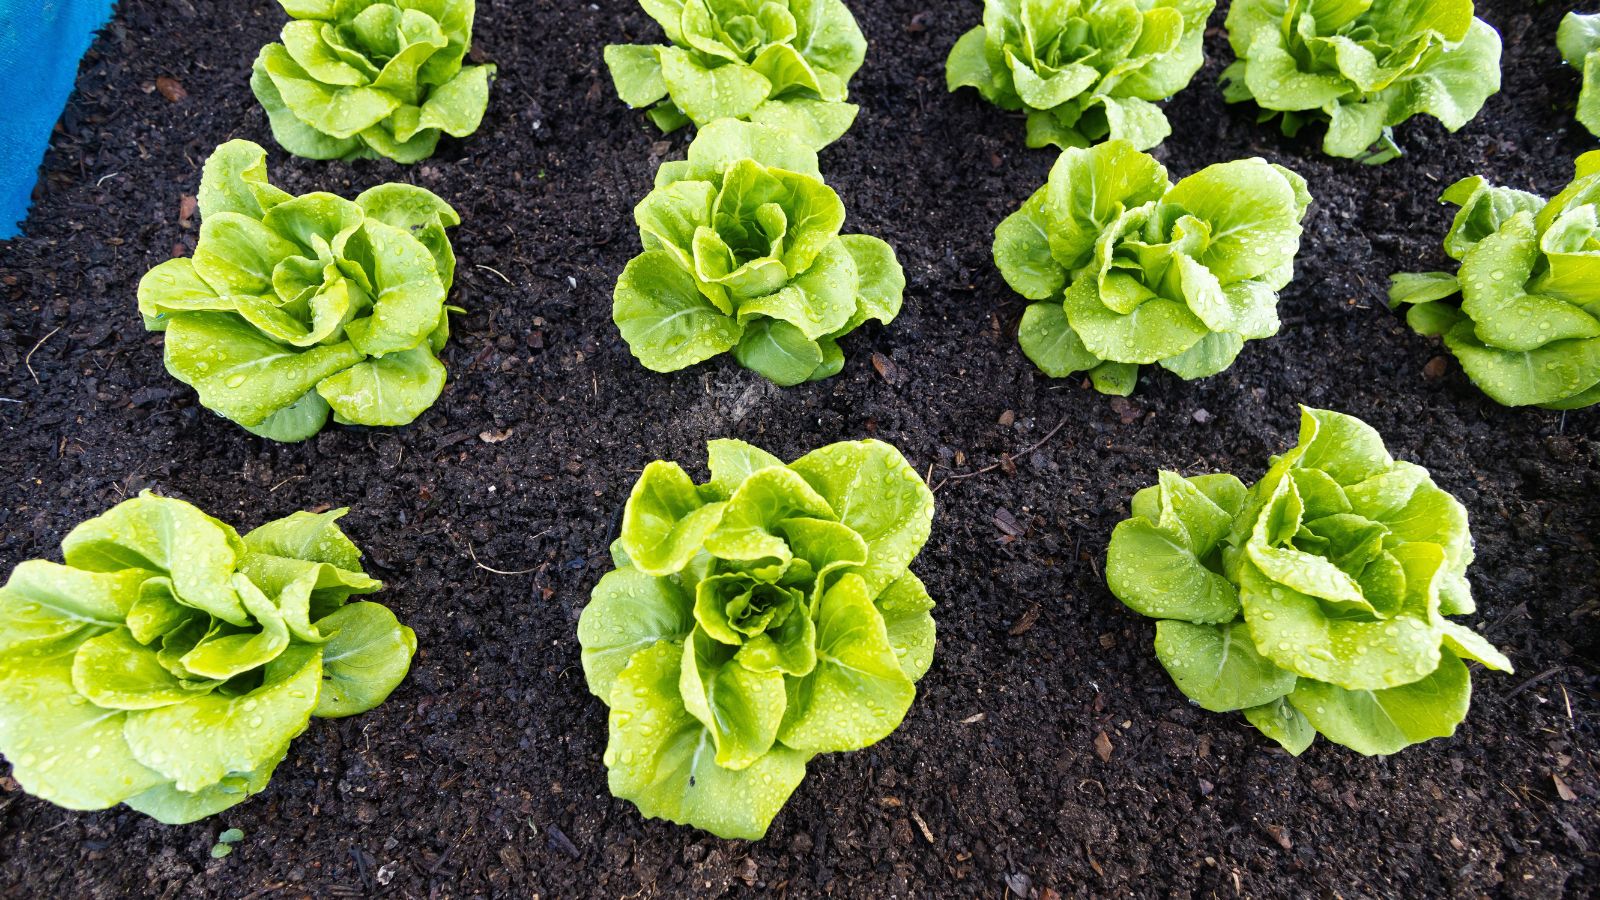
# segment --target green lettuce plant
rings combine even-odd
[[[1024,353],[1051,378],[1086,370],[1098,391],[1127,396],[1136,384],[1139,364],[1157,363],[1185,380],[1210,376],[1229,368],[1246,340],[1268,337],[1278,332],[1277,292],[1291,280],[1305,212],[1311,200],[1302,177],[1287,169],[1256,158],[1216,164],[1171,184],[1164,166],[1126,142],[1112,141],[1087,149],[1065,149],[1045,184],[996,229],[993,255],[1010,287],[1034,302],[1023,314],[1018,336]]]
[[[1494,28],[1474,16],[1473,0],[1235,0],[1226,19],[1229,41],[1237,58],[1223,73],[1225,99],[1229,102],[1254,101],[1260,109],[1262,122],[1280,115],[1282,132],[1293,137],[1307,122],[1326,122],[1323,152],[1376,165],[1402,155],[1391,130],[1416,115],[1431,115],[1452,132],[1469,123],[1500,86],[1500,37]]]
[[[804,775],[807,762],[816,754],[860,749],[887,737],[901,723],[935,651],[934,602],[908,566],[929,536],[934,504],[932,492],[893,446],[871,440],[830,444],[788,464],[741,440],[709,442],[710,480],[698,486],[675,462],[656,461],[647,466],[626,503],[620,538],[611,549],[617,568],[601,578],[577,628],[588,686],[610,709],[606,762],[611,793],[634,803],[644,815],[698,827],[727,838],[759,839]]]
[[[615,285],[613,317],[634,356],[654,372],[673,372],[731,350],[740,364],[785,387],[837,374],[845,361],[837,341],[871,318],[887,324],[899,313],[906,279],[890,245],[872,236],[839,234],[846,214],[838,195],[821,180],[815,151],[775,127],[724,119],[704,127],[689,146],[687,160],[661,164],[653,191],[634,209],[644,251],[628,263]]]
[[[476,0],[278,0],[292,20],[282,28],[281,42],[264,45],[254,64],[250,87],[268,115],[274,137],[290,154],[313,159],[388,158],[401,163],[413,163],[432,156],[442,132],[461,138],[476,132],[486,108],[494,65],[462,66],[470,44]]]
[[[29,793],[68,809],[100,810],[122,803],[169,825],[191,822],[233,806],[265,788],[274,769],[313,716],[328,718],[359,714],[380,705],[405,676],[416,648],[415,635],[380,603],[348,601],[383,587],[361,570],[360,552],[335,524],[346,510],[297,514],[265,524],[244,536],[186,502],[145,493],[77,526],[62,542],[64,564],[37,559],[19,563],[0,592],[0,747],[17,782]]]
[[[1393,275],[1389,295],[1392,306],[1407,305],[1407,322],[1422,335],[1441,336],[1470,379],[1495,401],[1508,406],[1534,405],[1552,409],[1576,409],[1600,402],[1600,151],[1590,151],[1577,159],[1575,179],[1551,201],[1517,190],[1492,186],[1480,176],[1464,179],[1446,190],[1441,200],[1460,207],[1443,243],[1447,255],[1460,262],[1458,271]]]
[[[1027,111],[1027,146],[1084,147],[1105,138],[1128,141],[1141,151],[1156,146],[1171,133],[1171,125],[1154,101],[1167,99],[1187,86],[1204,61],[1202,43],[1206,21],[1216,0],[985,0],[983,23],[962,35],[947,61],[947,86],[950,91],[973,86],[988,101],[1004,109]]]
[[[1389,754],[1428,739],[1452,735],[1468,711],[1471,684],[1465,660],[1510,673],[1512,664],[1480,635],[1446,617],[1471,614],[1476,610],[1465,573],[1474,555],[1466,510],[1419,466],[1391,458],[1377,432],[1355,417],[1303,407],[1299,444],[1274,460],[1265,476],[1250,489],[1229,473],[1186,477],[1168,471],[1132,499],[1132,517],[1114,528],[1105,571],[1110,590],[1133,611],[1157,619],[1155,653],[1180,690],[1198,705],[1213,712],[1242,711],[1251,724],[1297,756],[1318,734],[1365,755]]]
[[[839,138],[851,126],[859,109],[847,101],[849,80],[863,62],[867,42],[843,0],[640,0],[640,5],[664,29],[668,45],[608,45],[603,54],[621,99],[632,108],[650,107],[649,116],[662,131],[670,132],[691,122],[701,127],[725,117],[782,127],[817,149]]]
[[[1588,15],[1570,12],[1562,20],[1558,28],[1557,43],[1564,60],[1582,73],[1582,85],[1575,117],[1593,134],[1600,136],[1600,13]]]
[[[460,224],[456,211],[429,190],[395,182],[369,189],[352,201],[322,191],[296,197],[268,184],[264,150],[250,141],[234,140],[219,147],[206,163],[197,199],[202,224],[193,257],[168,260],[146,273],[138,288],[139,309],[149,330],[165,331],[165,364],[173,377],[197,389],[202,405],[261,436],[280,441],[301,441],[320,431],[331,412],[339,423],[381,426],[406,425],[431,406],[443,389],[447,372],[437,356],[448,338],[447,298],[456,264],[445,229]]]

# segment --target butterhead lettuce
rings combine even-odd
[[[250,141],[234,140],[219,147],[205,165],[197,200],[202,223],[193,257],[168,260],[146,273],[138,286],[138,307],[148,329],[165,332],[165,362],[169,374],[198,390],[201,404],[258,435],[280,441],[301,441],[319,432],[330,414],[340,423],[379,426],[406,425],[433,404],[444,387],[447,371],[437,356],[448,337],[447,299],[456,262],[445,230],[460,223],[455,211],[431,191],[395,182],[372,188],[351,201],[322,191],[295,197],[268,183],[264,150]]]
[[[1110,590],[1133,611],[1157,619],[1155,653],[1184,695],[1211,712],[1241,711],[1256,728],[1298,756],[1318,734],[1366,755],[1389,754],[1424,740],[1451,735],[1467,713],[1471,689],[1467,660],[1509,673],[1511,663],[1479,634],[1449,618],[1476,611],[1466,573],[1474,555],[1466,510],[1419,466],[1392,458],[1375,430],[1354,417],[1303,407],[1298,445],[1274,459],[1265,476],[1250,489],[1229,473],[1186,477],[1168,471],[1132,499],[1132,516],[1114,528],[1105,571]]]
[[[102,810],[121,803],[170,825],[193,821],[236,805],[264,788],[292,742],[314,717],[342,717],[364,712],[381,704],[406,675],[416,647],[415,635],[381,604],[350,600],[383,587],[362,570],[359,551],[336,525],[345,510],[290,515],[243,535],[185,502],[145,493],[77,526],[63,541],[64,564],[32,559],[17,566],[0,592],[0,751],[12,765],[12,776],[29,793],[69,809]]]
[[[839,373],[845,361],[837,341],[870,319],[888,323],[898,314],[906,280],[890,245],[867,235],[840,235],[846,212],[837,194],[820,178],[816,152],[784,130],[725,118],[704,127],[689,146],[686,160],[666,162],[659,168],[654,190],[634,209],[644,251],[628,263],[615,285],[613,317],[634,356],[651,371],[673,372],[731,350],[740,364],[785,387]]]
[[[1084,147],[1102,139],[1125,140],[1141,151],[1156,146],[1171,133],[1171,125],[1154,101],[1165,100],[1187,86],[1204,61],[1202,44],[1206,20],[1215,6],[1215,0],[985,0],[983,23],[962,35],[947,61],[947,89],[975,87],[986,100],[1006,110],[1027,111],[1027,146]]]
[[[900,723],[935,652],[934,602],[908,567],[929,536],[934,505],[932,493],[895,447],[873,440],[829,444],[787,465],[761,449],[734,439],[709,442],[710,481],[697,485],[677,463],[658,461],[647,466],[625,506],[621,535],[612,549],[617,568],[602,578],[580,618],[578,630],[587,685],[610,709],[606,762],[612,794],[632,802],[647,816],[692,825],[726,838],[759,839],[805,774],[806,763],[816,754],[860,749],[887,737]]]
[[[1578,157],[1574,180],[1553,199],[1490,184],[1474,175],[1447,188],[1441,200],[1460,207],[1444,240],[1445,253],[1460,262],[1459,271],[1394,274],[1389,294],[1391,306],[1408,306],[1407,322],[1422,335],[1441,336],[1470,379],[1495,401],[1508,406],[1534,405],[1552,409],[1576,409],[1600,402],[1600,150]]]
[[[759,122],[783,128],[816,149],[838,139],[854,121],[858,108],[847,102],[849,80],[863,62],[867,42],[843,0],[640,0],[640,5],[661,26],[669,43],[607,45],[603,54],[621,99],[633,108],[650,107],[650,118],[668,133],[690,122],[702,127],[722,117]]]
[[[1185,380],[1211,376],[1229,367],[1247,340],[1268,337],[1278,331],[1277,292],[1291,280],[1304,215],[1311,200],[1303,179],[1288,169],[1255,158],[1213,165],[1172,184],[1163,165],[1126,142],[1112,141],[1087,149],[1065,149],[1042,187],[997,228],[992,255],[1011,288],[1034,302],[1024,313],[1018,336],[1025,354],[1051,378],[1086,370],[1097,390],[1123,396],[1133,392],[1140,364],[1157,363]]]
[[[268,114],[274,138],[292,155],[315,159],[388,158],[401,163],[413,163],[432,156],[442,132],[461,138],[476,132],[487,105],[494,65],[463,66],[463,60],[471,45],[476,0],[278,0],[292,20],[282,28],[281,41],[264,46],[254,64],[250,87]]]
[[[1230,102],[1255,101],[1264,121],[1281,116],[1282,132],[1293,137],[1307,122],[1327,123],[1322,149],[1328,154],[1378,164],[1401,155],[1391,129],[1416,115],[1430,115],[1452,132],[1468,124],[1500,86],[1501,39],[1495,29],[1474,16],[1473,0],[1234,0],[1226,20],[1228,38],[1237,59],[1223,73],[1225,99]]]
[[[1576,119],[1593,134],[1600,137],[1600,13],[1587,15],[1571,11],[1562,20],[1558,28],[1557,45],[1565,62],[1578,70],[1582,78],[1582,85],[1577,106]]]

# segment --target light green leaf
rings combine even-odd
[[[1289,695],[1289,701],[1325,737],[1365,755],[1388,755],[1413,744],[1434,738],[1450,736],[1465,717],[1470,701],[1470,680],[1466,667],[1452,654],[1444,654],[1434,672],[1406,685],[1382,690],[1350,690],[1304,678]]]
[[[771,95],[772,85],[768,79],[752,68],[738,64],[707,68],[688,51],[678,47],[664,46],[659,50],[663,80],[675,105],[699,125],[703,126],[721,118],[739,119],[747,116]]]
[[[180,601],[240,627],[250,620],[230,578],[242,547],[234,531],[186,502],[144,492],[75,527],[62,542],[63,557],[68,566],[93,572],[117,572],[130,568],[167,573]]]
[[[174,782],[177,790],[193,792],[218,783],[231,774],[252,773],[280,757],[286,744],[306,728],[317,701],[322,673],[320,647],[298,644],[266,667],[262,686],[233,698],[219,693],[206,694],[179,704],[127,714],[124,734],[137,760]]]
[[[667,95],[668,89],[662,76],[659,48],[655,46],[612,44],[604,48],[604,59],[612,75],[619,97],[632,108],[641,108],[655,104]]]
[[[920,579],[908,569],[874,599],[874,605],[883,617],[889,642],[906,677],[914,683],[920,680],[931,665],[936,645],[936,625],[930,613],[935,604]]]
[[[1042,188],[1030,197],[1019,210],[1003,220],[996,230],[993,248],[995,264],[1012,289],[1026,298],[1034,300],[1050,300],[1059,296],[1067,281],[1067,272],[1052,255],[1049,233],[1050,221],[1045,207],[1047,188]],[[1051,372],[1054,377],[1064,376]]]
[[[660,642],[681,643],[694,627],[691,597],[670,579],[647,575],[633,568],[620,568],[606,574],[595,588],[579,619],[578,635],[582,649],[581,659],[590,692],[608,703],[617,677],[635,654]]]
[[[786,321],[767,318],[750,321],[734,351],[735,357],[741,365],[758,373],[782,387],[792,386],[808,380],[824,360],[822,349],[816,341],[808,338],[800,329]]]
[[[374,426],[396,426],[408,424],[433,405],[443,390],[447,375],[445,368],[428,346],[420,347],[364,360],[329,376],[317,384],[317,391],[332,409],[336,422]]]
[[[1060,302],[1046,301],[1029,305],[1025,310],[1018,331],[1019,342],[1026,356],[1049,377],[1064,378],[1077,371],[1091,369],[1099,365],[1101,360],[1089,352],[1068,321]]]
[[[788,97],[780,100],[770,98],[751,112],[748,118],[750,122],[768,126],[793,135],[809,146],[820,149],[839,139],[855,123],[860,107],[849,103],[797,97]]]
[[[164,782],[164,777],[136,760],[122,734],[126,712],[103,709],[88,702],[73,688],[71,654],[42,657],[11,654],[0,657],[0,752],[11,765],[11,775],[27,793],[68,809],[104,809]]]
[[[713,498],[726,500],[749,477],[759,470],[784,466],[783,462],[771,454],[746,442],[734,439],[714,439],[707,442],[708,452],[708,464],[711,480],[702,488],[702,492],[709,490]]]
[[[789,465],[815,489],[837,515],[838,521],[855,531],[867,544],[871,554],[866,565],[851,571],[864,581],[869,597],[878,595],[905,572],[930,535],[934,507],[932,491],[894,446],[874,440],[835,443],[811,452]]]
[[[73,657],[72,686],[93,705],[107,709],[134,710],[155,708],[189,700],[195,694],[162,666],[156,657],[156,651],[137,642],[125,627],[84,641]]]
[[[714,764],[725,769],[741,771],[759,762],[773,747],[786,702],[783,673],[776,670],[757,672],[748,669],[735,658],[736,648],[714,641],[697,628],[684,646],[684,656],[680,672],[679,689],[685,708],[705,726],[715,748]]]
[[[91,571],[41,560],[26,560],[17,565],[0,591],[0,655],[24,650],[30,652],[46,648],[69,649],[85,639],[118,627],[140,597],[140,586],[155,574],[139,567],[107,571]]]
[[[253,772],[229,775],[216,784],[193,792],[178,791],[171,783],[164,783],[139,794],[127,798],[124,802],[131,808],[150,816],[163,824],[176,825],[186,824],[208,817],[238,804],[266,788],[272,773],[287,752],[286,744],[282,752]]]
[[[383,703],[406,675],[417,646],[414,631],[400,623],[389,609],[377,603],[359,602],[347,605],[317,621],[316,626],[329,639],[322,647],[322,686],[313,715],[324,718],[342,717],[368,711]]]
[[[759,839],[803,777],[810,754],[779,745],[740,771],[716,765],[714,744],[703,724],[686,710],[679,691],[682,651],[676,644],[663,642],[636,654],[630,664],[618,674],[611,696],[610,735],[605,754],[612,795],[633,802],[643,815],[698,827],[725,838]]]
[[[630,560],[645,574],[663,576],[677,573],[700,551],[706,539],[717,526],[726,506],[722,503],[704,504],[690,477],[675,463],[656,461],[648,465],[635,485],[626,504],[621,531],[621,541]]]
[[[846,575],[823,595],[817,614],[817,666],[808,676],[788,681],[788,709],[778,736],[784,745],[809,752],[832,752],[859,749],[881,740],[898,727],[916,692],[913,684],[902,669],[890,644],[883,616],[876,610],[866,583],[854,575]]]
[[[1205,625],[1175,620],[1158,621],[1154,647],[1158,658],[1183,693],[1203,708],[1215,712],[1224,712],[1262,706],[1288,694],[1298,680],[1294,673],[1281,669],[1258,653],[1245,623],[1238,621],[1217,625]]]
[[[1315,739],[1316,731],[1308,719],[1283,697],[1261,706],[1247,708],[1242,711],[1249,722],[1269,738],[1277,742],[1292,755],[1298,756],[1306,750]]]
[[[1107,584],[1114,595],[1137,613],[1155,618],[1173,618],[1201,624],[1227,622],[1237,616],[1240,608],[1237,590],[1223,575],[1207,566],[1191,547],[1186,536],[1175,534],[1141,516],[1120,522],[1113,531],[1106,561]]]
[[[736,320],[720,311],[697,287],[693,278],[667,251],[650,251],[629,261],[615,287],[613,317],[634,356],[646,367],[659,372],[675,371],[725,352],[739,343],[742,332]]]

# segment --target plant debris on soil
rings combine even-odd
[[[1216,79],[1229,57],[1219,8],[1207,34],[1208,65],[1167,107],[1175,134],[1154,153],[1178,177],[1220,160],[1260,155],[1305,174],[1316,197],[1277,338],[1251,343],[1227,373],[1188,384],[1150,366],[1132,398],[1104,398],[1079,379],[1045,379],[1020,353],[1014,332],[1024,306],[991,264],[993,227],[1043,182],[1056,153],[1025,148],[1022,119],[944,87],[944,56],[981,14],[978,0],[853,0],[871,51],[851,87],[861,118],[821,159],[857,230],[889,240],[908,270],[905,312],[848,337],[841,376],[780,391],[726,357],[668,376],[638,366],[610,320],[612,282],[639,246],[631,214],[662,160],[682,154],[688,134],[663,135],[616,98],[600,55],[604,44],[660,38],[634,0],[479,0],[473,58],[500,66],[483,129],[417,166],[292,160],[277,150],[247,85],[251,60],[285,20],[273,2],[125,0],[90,52],[53,141],[25,236],[0,246],[0,565],[53,556],[69,528],[143,488],[181,497],[245,528],[299,509],[352,506],[345,523],[421,644],[411,675],[384,705],[357,718],[313,721],[261,795],[206,822],[169,828],[123,808],[87,814],[56,809],[0,777],[0,894],[7,896],[792,896],[884,897],[1585,895],[1600,881],[1600,552],[1600,413],[1501,408],[1474,389],[1435,341],[1415,335],[1384,304],[1389,273],[1443,267],[1444,187],[1469,174],[1549,195],[1594,141],[1571,117],[1580,78],[1560,62],[1553,35],[1567,4],[1481,0],[1478,11],[1505,37],[1505,89],[1458,135],[1420,118],[1397,129],[1406,157],[1376,169],[1321,156],[1316,128],[1290,140],[1222,98]],[[914,566],[938,601],[939,653],[902,728],[868,750],[820,757],[763,842],[732,842],[642,817],[606,791],[604,707],[585,690],[575,629],[636,473],[654,458],[677,459],[703,477],[705,439],[738,436],[788,458],[833,441],[873,436],[894,443],[938,490],[934,535]],[[1456,735],[1373,760],[1323,741],[1296,760],[1243,721],[1189,706],[1150,652],[1154,625],[1121,607],[1103,584],[1104,545],[1132,495],[1162,468],[1255,476],[1296,438],[1297,402],[1359,415],[1467,505],[1477,543],[1474,627],[1513,658],[1517,674],[1475,673],[1473,710]],[[444,355],[452,379],[439,403],[406,429],[330,428],[304,445],[273,445],[208,412],[161,368],[161,337],[141,328],[134,288],[147,268],[194,247],[199,166],[217,144],[241,136],[269,146],[274,181],[295,194],[411,180],[459,209],[456,331]],[[249,835],[222,859],[209,852],[229,827]]]

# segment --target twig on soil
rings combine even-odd
[[[1504,699],[1509,700],[1535,684],[1549,677],[1565,670],[1567,666],[1558,666],[1542,672],[1526,680],[1505,694]]]
[[[48,339],[61,330],[60,325],[42,337],[30,350],[24,357],[24,364],[36,385],[40,383],[36,373],[31,366],[31,358],[34,354]]]
[[[1002,461],[996,462],[972,472],[951,475],[942,480],[938,485],[931,490],[936,493],[940,488],[953,481],[958,481],[984,474],[1002,466],[1004,460],[1017,458],[1037,450],[1054,437],[1067,423],[1068,419],[1064,417],[1053,429],[1037,442],[1013,454],[1002,454]]]
[[[495,574],[505,576],[516,576],[528,574],[538,571],[540,567],[536,566],[531,568],[514,571],[507,571],[494,568],[483,564],[476,556],[472,543],[469,540],[468,545],[469,555],[474,563],[480,568]],[[531,541],[549,533],[549,528],[532,536]]]
[[[482,269],[490,272],[497,276],[508,285],[513,285],[513,282],[505,275],[492,267],[481,264],[476,264],[474,268]]]
[[[0,397],[0,402],[20,404],[24,403],[24,400],[10,398]]]

